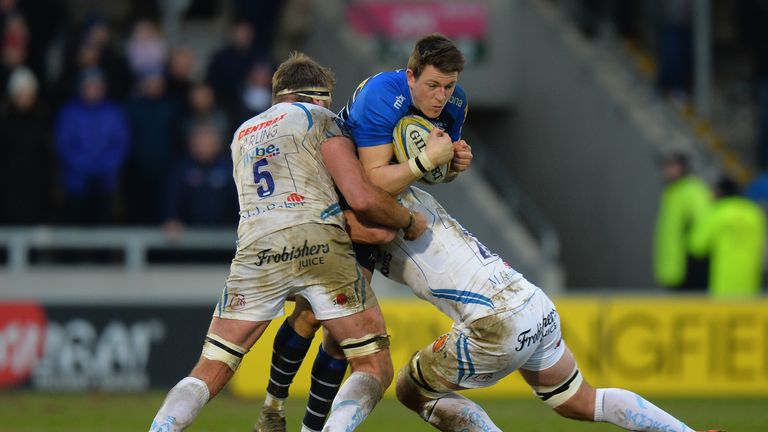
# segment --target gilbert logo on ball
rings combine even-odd
[[[0,304],[0,389],[11,388],[26,381],[41,358],[42,358],[46,332],[46,317],[43,309],[39,304],[31,302],[9,302]]]
[[[435,127],[431,122],[423,117],[416,115],[409,115],[400,119],[393,131],[393,144],[395,156],[398,162],[405,162],[425,150],[430,131]],[[445,181],[449,168],[449,164],[443,164],[426,173],[420,180],[425,183],[432,184],[436,184]]]

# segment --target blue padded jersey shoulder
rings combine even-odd
[[[357,88],[352,97],[339,113],[357,146],[364,147],[392,144],[392,131],[399,120],[409,114],[421,114],[414,106],[407,82],[406,71],[402,69],[397,71],[379,73],[363,81]],[[466,113],[467,102],[466,95],[458,84],[453,95],[438,119],[432,119],[436,125],[448,131],[454,141],[460,139],[462,127]]]

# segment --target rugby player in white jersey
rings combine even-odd
[[[243,356],[263,333],[271,320],[283,314],[284,301],[290,296],[301,297],[311,306],[316,317],[339,344],[354,371],[338,393],[357,402],[334,412],[332,420],[354,427],[368,415],[390,383],[393,373],[388,347],[389,341],[376,299],[357,265],[334,185],[343,192],[351,208],[368,220],[395,229],[403,229],[406,238],[415,239],[425,230],[425,219],[400,205],[388,194],[369,183],[355,155],[353,145],[338,126],[336,115],[328,110],[334,80],[330,71],[301,54],[294,54],[278,68],[273,78],[273,107],[244,123],[236,130],[231,146],[235,178],[240,202],[240,219],[237,251],[203,346],[201,358],[189,375],[172,388],[151,424],[150,431],[181,431],[190,425],[204,404],[220,391],[236,371]]]
[[[407,162],[393,164],[392,130],[401,116],[417,112],[444,127],[454,140],[452,168],[455,173],[467,169],[472,159],[471,148],[454,133],[460,130],[465,116],[444,116],[446,106],[466,110],[466,97],[462,91],[455,95],[459,73],[463,70],[463,56],[452,41],[440,35],[429,35],[416,42],[406,70],[375,75],[362,83],[341,114],[356,144],[359,157],[372,181],[400,199],[405,206],[428,215],[428,232],[411,244],[399,237],[383,248],[378,267],[384,275],[409,286],[416,295],[432,303],[455,321],[450,331],[416,353],[399,373],[396,384],[397,398],[435,428],[445,431],[500,431],[483,409],[457,392],[463,389],[488,387],[517,369],[542,400],[559,414],[570,419],[610,423],[628,430],[694,432],[681,421],[628,390],[611,388],[595,389],[583,379],[572,354],[562,339],[560,321],[555,307],[546,294],[486,248],[445,211],[431,195],[411,185],[427,172]],[[429,140],[425,152],[434,166],[447,162],[439,142]],[[303,313],[294,323],[294,328],[311,328],[311,314]],[[337,406],[343,406],[345,400],[339,393],[334,400],[329,425]]]

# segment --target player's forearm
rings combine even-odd
[[[370,222],[376,224],[397,229],[401,229],[409,225],[411,218],[411,214],[409,210],[398,203],[393,197],[383,190],[373,186],[369,185],[366,190],[358,194],[352,200],[348,199],[350,206],[358,215]]]
[[[394,196],[398,195],[411,185],[417,179],[414,175],[407,162],[395,164],[385,165],[374,168],[367,168],[367,173],[371,182],[388,193]]]
[[[346,229],[354,243],[382,245],[392,242],[399,231],[397,229],[371,223],[361,218],[352,210],[345,210],[344,214],[346,221]]]

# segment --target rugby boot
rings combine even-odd
[[[264,406],[261,412],[258,420],[254,427],[254,432],[286,432],[286,423],[284,410],[266,406]]]

